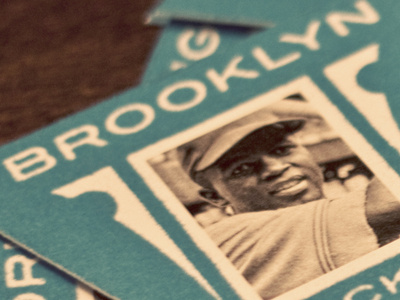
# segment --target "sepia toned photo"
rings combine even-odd
[[[400,232],[400,204],[375,176],[356,154],[326,122],[319,112],[300,94],[291,94],[238,119],[233,117],[231,122],[148,159],[148,163],[165,184],[186,208],[233,265],[264,299],[270,299],[306,283],[346,264],[397,239]]]

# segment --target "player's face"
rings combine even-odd
[[[273,145],[271,149],[271,139],[267,147],[258,135],[251,135],[230,150],[214,165],[208,169],[206,175],[220,197],[230,203],[236,212],[244,212],[277,209],[297,205],[319,199],[323,197],[322,185],[323,181],[321,170],[304,147],[300,145],[291,137],[274,137]]]

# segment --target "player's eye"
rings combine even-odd
[[[245,162],[247,163],[242,163],[233,169],[230,173],[230,177],[235,178],[245,176],[251,174],[255,171],[256,167],[256,163],[254,162]]]
[[[290,154],[292,150],[295,146],[293,145],[282,145],[275,148],[269,152],[270,155],[283,156]]]

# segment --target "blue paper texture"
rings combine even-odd
[[[147,21],[152,24],[161,25],[166,25],[170,20],[192,21],[216,24],[234,25],[246,27],[264,28],[274,26],[274,7],[282,4],[277,1],[271,1],[253,0],[249,2],[244,2],[238,1],[234,2],[226,0],[216,2],[207,0],[203,1],[194,0],[186,1],[184,6],[179,0],[164,0],[150,12]],[[289,11],[291,5],[298,5],[291,2],[289,6],[285,1],[285,6]]]
[[[220,0],[222,1],[202,0],[187,0],[184,5],[178,0],[164,0],[149,13],[148,20],[149,23],[160,25],[165,25],[172,20],[204,22],[202,23],[233,25],[245,27],[260,28],[270,28],[287,21],[290,22],[295,18],[305,18],[310,19],[314,17],[319,18],[318,13],[322,11],[331,11],[335,6],[335,2],[331,2],[327,3],[315,0],[311,1],[292,1],[288,0],[278,1],[266,1],[262,0],[240,1]]]
[[[3,269],[1,273],[1,279],[2,285],[0,289],[2,299],[32,299],[36,300],[47,299],[62,299],[85,300],[95,300],[91,291],[84,287],[77,284],[75,280],[56,269],[42,262],[37,260],[31,255],[25,251],[14,247],[5,240],[0,240],[1,249],[0,247]]]
[[[246,42],[220,55],[214,56],[166,78],[160,82],[147,84],[117,95],[90,109],[70,117],[24,138],[0,148],[0,155],[3,165],[0,183],[3,191],[0,214],[0,227],[2,234],[78,279],[116,298],[125,299],[165,299],[165,295],[175,299],[191,299],[195,294],[197,299],[239,299],[244,295],[222,275],[221,271],[204,252],[178,220],[179,216],[168,210],[138,172],[126,161],[131,154],[238,106],[256,96],[306,76],[326,95],[343,116],[370,144],[393,174],[400,175],[399,154],[396,137],[386,132],[398,132],[397,123],[387,125],[392,116],[398,116],[397,97],[397,54],[393,48],[399,41],[397,37],[399,3],[395,1],[372,1],[336,1],[322,6],[316,4],[313,10],[276,28],[249,38]],[[358,100],[361,94],[364,102],[376,103],[373,109],[380,110],[380,118],[373,118],[370,110],[364,111]],[[249,71],[216,81],[215,76],[231,69]],[[368,10],[362,12],[363,17],[354,19],[343,18],[345,12],[355,13],[359,4]],[[298,39],[306,32],[316,32],[311,40]],[[347,84],[351,80],[358,81],[358,89],[349,89]],[[371,81],[376,92],[372,94],[368,85]]]

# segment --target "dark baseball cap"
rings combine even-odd
[[[201,172],[213,165],[231,149],[247,137],[257,132],[262,132],[267,140],[272,136],[293,134],[302,128],[305,123],[305,119],[295,118],[281,118],[269,111],[256,119],[249,117],[234,122],[203,136],[178,148],[178,154],[182,167],[193,180],[203,186],[209,185],[201,176]],[[271,150],[274,146],[273,141],[277,139],[271,139]]]

